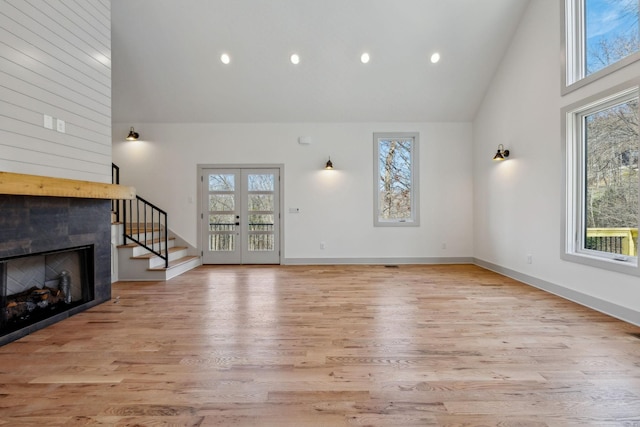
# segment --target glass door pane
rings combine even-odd
[[[243,212],[243,217],[246,221],[246,253],[243,253],[243,262],[252,263],[279,263],[279,243],[277,238],[279,218],[277,191],[279,178],[278,170],[248,170],[243,172],[243,179],[247,193],[242,195],[246,203],[246,208]]]
[[[205,222],[205,242],[203,253],[203,263],[239,263],[241,259],[241,252],[237,242],[239,231],[239,190],[238,186],[240,175],[238,170],[205,170],[203,190],[206,203],[206,212],[202,215]]]

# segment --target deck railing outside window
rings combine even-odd
[[[605,252],[631,256],[637,256],[638,232],[638,228],[588,228],[585,243],[585,248]]]

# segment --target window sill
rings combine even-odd
[[[626,260],[617,260],[588,254],[578,253],[564,253],[560,255],[563,260],[602,269],[635,276],[640,276],[640,270],[638,267],[638,259],[634,257],[630,257]]]
[[[416,227],[420,226],[419,221],[375,221],[374,226],[377,227]]]

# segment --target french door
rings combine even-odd
[[[278,168],[234,169],[211,168],[203,169],[202,182],[203,264],[280,264],[280,239],[279,184],[280,174]]]

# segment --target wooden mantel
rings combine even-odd
[[[14,195],[85,198],[102,199],[134,199],[137,195],[134,187],[112,184],[32,175],[6,172],[0,172],[0,194]]]

